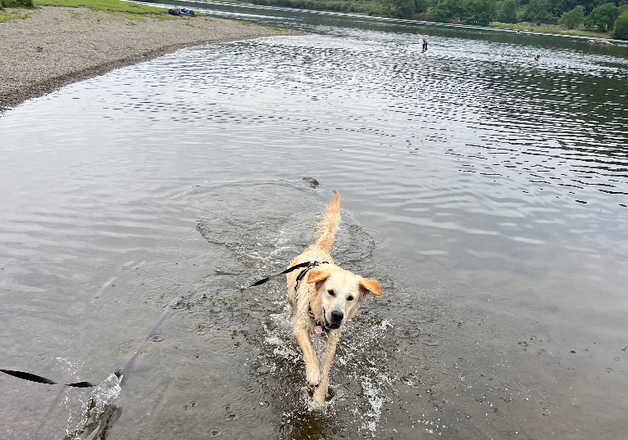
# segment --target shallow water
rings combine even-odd
[[[626,286],[628,282],[628,125],[626,48],[596,49],[574,40],[433,27],[267,9],[219,7],[213,13],[257,15],[256,21],[291,25],[313,34],[196,47],[78,83],[24,104],[0,116],[0,176],[2,211],[0,218],[1,367],[29,371],[62,381],[87,380],[104,383],[98,394],[0,377],[5,404],[0,407],[0,439],[87,437],[87,426],[111,439],[146,438],[496,438],[617,438],[628,429],[628,337]],[[281,280],[251,291],[239,287],[282,267],[309,242],[314,221],[334,187],[344,193],[344,221],[335,256],[345,267],[382,280],[386,295],[366,301],[343,339],[332,375],[333,399],[322,411],[312,410],[304,385],[303,364],[288,328]],[[429,34],[430,52],[421,56],[417,34]],[[123,367],[123,380],[108,387],[104,380]],[[317,177],[322,186],[312,190],[303,176]],[[101,420],[84,418],[94,406]]]

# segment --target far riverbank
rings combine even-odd
[[[307,13],[346,16],[351,17],[368,17],[385,21],[431,26],[475,29],[499,32],[512,32],[539,35],[550,35],[571,38],[585,39],[596,45],[607,45],[611,44],[626,45],[628,41],[612,38],[611,32],[598,32],[582,28],[572,29],[567,29],[556,24],[539,24],[527,22],[510,23],[491,21],[489,25],[468,24],[456,22],[437,21],[430,19],[430,14],[418,14],[413,18],[402,18],[394,16],[391,11],[377,8],[370,10],[374,3],[333,1],[332,3],[322,1],[302,3],[288,0],[214,0],[200,2],[193,0],[169,0],[166,4],[203,8],[210,4],[237,5],[264,9],[271,8],[282,10],[293,10]],[[155,0],[137,0],[144,4],[159,3]]]

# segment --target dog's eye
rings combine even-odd
[[[347,299],[347,301],[351,301],[355,298],[352,296],[348,296]]]
[[[328,294],[332,297],[335,297],[336,296],[336,292],[333,290],[328,290]]]

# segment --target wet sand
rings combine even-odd
[[[290,31],[270,28],[240,22],[204,17],[179,17],[170,19],[143,17],[132,19],[118,13],[110,13],[80,8],[43,7],[31,12],[29,19],[15,20],[0,25],[0,109],[14,106],[28,99],[46,94],[68,83],[104,73],[117,68],[156,57],[183,47],[212,42],[236,40],[289,33]]]

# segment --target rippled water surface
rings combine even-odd
[[[0,116],[0,301],[0,367],[31,371],[60,381],[91,380],[102,385],[95,391],[36,384],[1,375],[0,438],[84,438],[95,429],[108,439],[307,438],[525,438],[616,439],[628,430],[628,293],[628,55],[624,47],[594,48],[582,41],[462,29],[451,29],[266,9],[216,7],[211,13],[293,26],[309,34],[194,47],[66,87],[48,96],[28,102]],[[311,410],[300,353],[292,338],[284,307],[285,288],[280,279],[254,291],[239,288],[282,267],[309,242],[316,217],[333,187],[344,197],[344,221],[335,255],[338,262],[359,273],[381,279],[386,295],[366,301],[343,338],[332,374],[333,397],[323,410]],[[428,34],[431,50],[422,56],[417,36]],[[322,185],[313,189],[302,177],[315,177]]]

